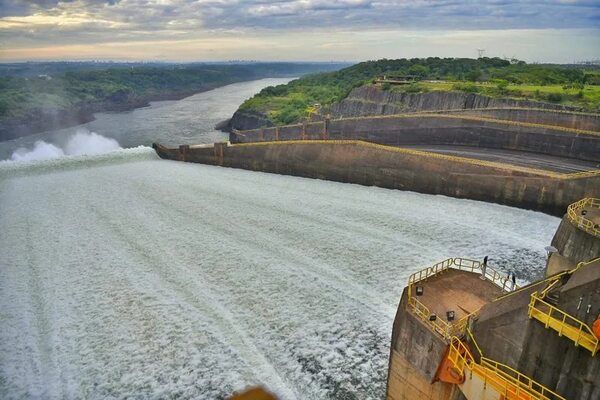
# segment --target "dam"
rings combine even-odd
[[[160,158],[244,169],[481,200],[536,210],[563,217],[548,252],[544,277],[522,286],[517,282],[514,271],[500,271],[487,265],[487,261],[459,257],[447,258],[412,274],[407,280],[393,324],[386,392],[387,400],[421,399],[440,400],[572,399],[593,400],[600,395],[599,357],[600,313],[597,287],[600,280],[600,135],[598,115],[559,110],[506,108],[464,111],[442,111],[329,119],[286,126],[265,127],[246,131],[233,130],[227,143],[169,148],[154,142],[153,146]]]
[[[597,372],[600,365],[600,311],[598,307],[600,276],[600,199],[588,198],[572,204],[568,209],[552,241],[553,247],[549,247],[545,277],[522,287],[511,281],[507,275],[490,268],[480,261],[460,258],[449,258],[410,276],[403,294],[394,323],[388,377],[387,400],[415,398],[426,399],[574,399],[587,400],[596,399],[600,393],[600,376]]]
[[[163,158],[368,185],[486,201],[541,211],[561,217],[568,205],[582,198],[597,196],[600,185],[600,114],[566,109],[556,105],[445,92],[412,95],[385,92],[372,87],[354,89],[348,98],[330,107],[332,114],[317,115],[293,125],[275,126],[238,110],[232,119],[232,126],[263,124],[260,128],[241,130],[232,128],[228,144],[215,143],[213,147],[197,146],[166,147],[159,143],[152,144],[159,155]]]

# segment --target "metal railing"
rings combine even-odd
[[[410,275],[408,282],[408,309],[434,331],[441,335],[444,339],[449,340],[453,336],[461,336],[465,334],[468,323],[470,317],[474,316],[479,310],[466,315],[454,323],[449,323],[438,318],[431,319],[432,314],[429,308],[412,295],[413,286],[417,283],[444,272],[450,269],[455,269],[475,273],[482,274],[482,266],[481,262],[475,260],[464,258],[448,258],[429,267],[416,272]],[[485,279],[491,282],[501,289],[506,292],[517,289],[518,285],[514,285],[508,280],[508,276],[498,272],[488,266],[484,275]]]
[[[599,349],[599,340],[595,335],[590,327],[585,323],[545,301],[541,297],[541,295],[536,292],[531,295],[531,299],[528,308],[528,314],[530,318],[534,318],[545,324],[546,328],[550,327],[558,332],[559,336],[565,336],[572,340],[576,346],[581,346],[589,350],[594,357]]]
[[[585,208],[593,208],[600,209],[600,199],[596,198],[585,198],[569,205],[567,209],[567,216],[572,223],[580,229],[595,236],[600,237],[600,224],[594,224],[594,222],[587,218],[580,212]]]
[[[416,297],[409,296],[408,301],[408,306],[410,310],[428,326],[432,331],[436,332],[445,338],[451,338],[451,325],[441,319],[437,318],[433,320],[430,319],[431,313],[429,308],[415,298]]]
[[[466,378],[468,371],[481,379],[486,386],[489,385],[506,399],[533,400],[566,400],[561,396],[513,368],[509,366],[482,356],[479,364],[471,353],[469,348],[457,337],[453,337],[450,342],[447,357],[461,378]],[[480,350],[471,334],[471,339],[480,352]]]
[[[475,273],[482,273],[482,264],[480,261],[464,258],[450,258],[435,264],[432,266],[416,272],[409,277],[408,284],[409,287],[420,281],[421,281],[450,269],[455,269]],[[499,272],[488,266],[487,266],[484,275],[485,279],[493,283],[504,291],[511,291],[520,288],[516,283],[513,288],[512,282],[508,280],[508,275]]]

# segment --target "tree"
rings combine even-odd
[[[414,75],[421,79],[427,76],[429,72],[429,68],[427,66],[420,64],[414,64],[416,65],[412,65],[409,69],[408,72],[410,75]]]
[[[466,79],[469,81],[475,82],[479,80],[483,74],[481,70],[479,69],[475,69],[466,74]]]

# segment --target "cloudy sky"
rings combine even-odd
[[[0,0],[0,61],[88,59],[185,61],[222,60],[336,60],[355,61],[382,58],[441,56],[476,57],[478,48],[484,49],[487,56],[514,57],[531,62],[570,62],[600,58],[600,0],[377,0],[279,0],[273,1],[251,0]]]

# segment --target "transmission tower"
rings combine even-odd
[[[478,58],[482,58],[485,52],[485,49],[477,49],[478,57]]]

